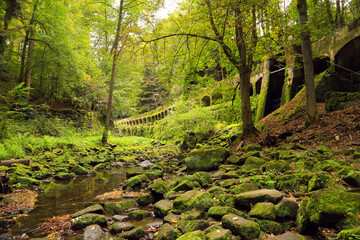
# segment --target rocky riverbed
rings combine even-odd
[[[286,144],[276,149],[265,149],[256,145],[248,145],[236,152],[231,152],[227,149],[219,147],[197,149],[187,153],[144,159],[139,158],[134,162],[142,168],[127,171],[125,183],[119,182],[118,188],[98,196],[81,209],[69,215],[59,216],[42,224],[43,237],[69,239],[190,239],[298,239],[357,239],[360,235],[360,194],[358,189],[360,185],[360,153],[355,151],[332,151],[322,146],[314,150],[308,150],[303,146],[295,144]]]

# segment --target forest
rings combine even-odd
[[[360,0],[183,0],[179,1],[159,0],[1,0],[0,5],[0,239],[50,239],[219,240],[262,239],[287,240],[360,239]]]

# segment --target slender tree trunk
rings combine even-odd
[[[30,95],[31,79],[33,63],[33,57],[34,41],[32,40],[29,41],[28,53],[28,57],[27,68],[25,74],[25,83],[26,87],[29,87],[27,95],[27,98],[30,99]],[[32,38],[34,31],[31,31],[30,37],[31,36]]]
[[[115,41],[112,49],[113,57],[113,61],[112,68],[110,85],[108,102],[107,107],[106,119],[105,124],[105,129],[103,134],[102,141],[103,144],[107,144],[108,140],[108,133],[110,125],[111,114],[112,110],[112,105],[115,76],[116,74],[116,69],[118,54],[119,54],[118,47],[120,38],[120,34],[122,22],[123,8],[124,0],[120,0],[119,12],[118,19],[118,23],[116,32]]]
[[[243,136],[249,136],[257,132],[252,120],[251,106],[250,101],[250,77],[251,71],[250,71],[243,70],[239,71],[241,86],[241,90],[242,110],[243,132]]]
[[[270,75],[270,58],[264,60],[263,67],[263,74],[261,84],[260,94],[258,102],[256,117],[255,121],[256,123],[258,122],[264,117],[266,102],[268,90]]]
[[[307,5],[306,0],[297,0],[297,7],[299,16],[299,20],[301,35],[300,33],[301,41],[304,66],[306,98],[306,120],[305,125],[307,125],[316,122],[319,118],[317,110],[315,90],[314,77],[314,71],[312,53],[312,48],[310,38],[310,34],[307,28]]]
[[[18,83],[20,83],[24,81],[24,75],[25,63],[27,48],[29,42],[29,38],[30,30],[27,30],[26,33],[23,45],[21,57],[20,72],[19,71]]]

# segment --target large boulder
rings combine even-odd
[[[254,205],[259,202],[270,202],[274,204],[278,203],[284,196],[284,193],[281,192],[276,190],[270,189],[259,189],[261,190],[256,190],[247,192],[240,194],[234,196],[235,204],[243,208],[250,209],[251,205]]]
[[[227,229],[230,229],[233,234],[241,236],[241,238],[247,240],[254,239],[258,237],[261,231],[259,226],[256,222],[248,220],[234,214],[229,214],[222,217],[222,226]]]
[[[175,209],[178,209],[183,211],[187,211],[192,209],[203,210],[208,210],[212,205],[211,196],[209,193],[200,191],[195,191],[194,190],[186,192],[175,199],[173,203]]]
[[[296,218],[299,206],[298,206],[297,202],[287,198],[283,198],[275,207],[276,207],[276,213],[277,217],[282,218],[294,219]]]
[[[337,230],[349,229],[356,226],[360,223],[359,215],[360,211],[360,193],[348,192],[344,192],[333,190],[321,190],[323,191],[318,191],[311,195],[310,199],[303,199],[300,206],[297,217],[297,228],[300,233],[313,233],[317,227],[331,227],[339,229]]]
[[[258,202],[260,203],[256,203],[249,213],[250,216],[253,217],[265,219],[274,220],[276,217],[276,209],[274,204],[273,203],[265,202]]]
[[[192,172],[203,171],[207,171],[215,169],[217,169],[219,165],[223,164],[225,161],[230,155],[230,151],[226,148],[218,147],[219,148],[206,149],[202,149],[191,151],[185,160],[185,161],[188,171]]]
[[[175,230],[169,223],[165,223],[160,229],[156,237],[155,236],[155,240],[175,240],[177,239],[179,235],[178,231]]]
[[[135,200],[131,199],[132,200],[125,200],[121,202],[117,203],[113,203],[113,202],[106,203],[104,207],[106,211],[111,213],[120,214],[124,212],[128,209],[133,208],[137,205],[136,204]]]

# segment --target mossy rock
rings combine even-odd
[[[259,189],[258,185],[254,183],[241,183],[243,184],[232,186],[230,188],[230,193],[233,194],[239,194],[250,191],[257,190]]]
[[[141,209],[137,210],[136,210],[128,212],[127,215],[128,215],[130,220],[141,220],[147,217],[150,217],[152,215],[151,212],[144,210],[139,210]]]
[[[228,163],[240,166],[244,164],[246,159],[246,158],[243,157],[235,154],[234,154],[230,156],[229,157],[226,161]]]
[[[175,209],[186,211],[193,209],[193,208],[199,210],[205,210],[209,209],[212,205],[211,195],[210,194],[206,192],[197,191],[191,190],[193,191],[188,191],[176,198],[173,203]]]
[[[161,179],[159,179],[161,178],[157,179],[148,187],[154,195],[162,196],[169,191],[168,186],[168,184]]]
[[[224,206],[235,207],[235,203],[234,196],[231,194],[225,194],[227,193],[220,195],[215,198],[214,197],[214,202],[218,203],[215,205]]]
[[[174,229],[169,223],[165,223],[160,229],[157,234],[155,238],[155,240],[176,240],[179,236],[179,232]]]
[[[178,238],[176,239],[179,240],[206,240],[206,236],[205,235],[202,231],[198,230],[199,231],[190,232],[182,235]]]
[[[259,226],[256,222],[248,220],[234,214],[229,214],[222,217],[222,226],[227,229],[231,230],[232,234],[241,236],[242,239],[248,240],[257,238],[259,236],[261,231]]]
[[[82,229],[90,225],[97,224],[101,226],[106,226],[107,224],[108,219],[106,216],[98,214],[90,213],[88,213],[71,220],[71,228],[76,230],[78,229]]]
[[[154,200],[152,195],[149,192],[148,194],[144,194],[140,196],[136,199],[136,202],[141,206],[146,206],[154,202],[152,201]]]
[[[281,192],[276,190],[270,189],[258,189],[260,190],[256,190],[243,193],[234,196],[235,201],[236,205],[241,206],[239,207],[250,209],[250,205],[254,205],[259,202],[270,202],[274,204],[278,203],[284,196],[284,193]]]
[[[16,182],[20,183],[21,187],[29,187],[33,186],[37,185],[36,186],[40,185],[40,182],[37,180],[33,178],[29,177],[16,177]]]
[[[325,190],[321,191],[318,191],[312,194],[308,201],[302,201],[298,213],[297,220],[298,230],[302,233],[310,233],[315,230],[310,226],[326,227],[333,227],[339,229],[337,230],[349,229],[360,223],[360,218],[356,215],[360,213],[360,193],[344,192],[333,190]]]
[[[110,229],[110,233],[114,234],[121,233],[125,231],[128,231],[133,229],[136,227],[132,224],[127,222],[117,222],[112,225],[111,225]]]
[[[259,151],[250,151],[246,153],[245,156],[245,160],[250,157],[254,157],[261,158],[261,155]]]
[[[145,186],[145,183],[150,182],[150,180],[145,174],[142,174],[135,176],[128,179],[125,183],[125,187],[128,187],[133,189],[137,187],[141,187]]]
[[[350,186],[355,187],[355,188],[360,187],[360,171],[352,171],[350,172],[343,178],[345,182],[349,184]]]
[[[217,229],[206,234],[206,238],[209,240],[231,240],[232,238],[232,234],[230,230],[221,228],[219,229]]]
[[[224,163],[224,161],[228,158],[230,154],[229,150],[225,148],[219,147],[220,148],[204,149],[195,150],[191,152],[190,152],[185,161],[188,171],[192,172],[203,171],[207,171],[215,169],[217,169],[220,164]]]
[[[191,190],[195,188],[194,184],[190,181],[189,180],[185,180],[183,181],[173,188],[172,191],[177,191],[175,192],[182,191],[187,191]]]
[[[123,233],[119,233],[115,236],[117,237],[130,240],[138,240],[145,235],[145,233],[143,229],[139,228],[136,228],[129,231],[121,232]]]
[[[315,173],[310,180],[308,184],[308,192],[318,190],[326,187],[327,180],[329,179],[329,176],[323,173]]]
[[[258,202],[260,203],[256,203],[249,213],[249,216],[263,219],[274,220],[276,217],[276,209],[274,204],[273,203],[265,202]]]
[[[175,226],[175,228],[179,229],[182,233],[186,233],[195,231],[199,230],[203,230],[202,231],[209,227],[210,223],[205,220],[189,220],[181,219]]]
[[[318,146],[317,151],[318,153],[322,154],[326,154],[330,152],[330,151],[327,147],[323,146]]]
[[[88,174],[89,170],[79,165],[75,165],[72,169],[71,171],[77,175],[84,175]]]
[[[340,240],[353,240],[360,239],[360,227],[357,228],[344,230],[343,230],[337,235],[337,239]]]
[[[221,179],[237,179],[239,178],[239,174],[238,174],[234,171],[229,171],[231,172],[227,172],[221,175]]]
[[[274,240],[304,240],[308,239],[306,237],[301,235],[297,233],[291,232],[287,232],[285,233],[269,239]]]
[[[282,160],[275,160],[265,163],[262,167],[264,172],[272,172],[283,173],[289,170],[291,170],[291,167],[286,161]]]
[[[266,161],[260,158],[256,157],[248,157],[245,162],[241,169],[242,173],[248,173],[252,172],[253,173],[262,173],[261,167]]]
[[[202,187],[206,188],[211,186],[213,182],[212,178],[210,174],[206,172],[200,171],[201,172],[197,172],[193,174],[198,180],[197,180]]]
[[[71,179],[74,175],[70,173],[64,172],[58,172],[54,177],[54,179],[59,180],[67,180]]]
[[[276,208],[276,213],[277,217],[282,218],[292,219],[296,219],[297,213],[299,208],[298,204],[294,201],[290,199],[286,198],[284,198],[275,206]]]
[[[212,197],[215,197],[219,195],[224,193],[224,189],[218,186],[214,186],[212,187],[207,191],[210,193]]]
[[[224,206],[213,206],[215,207],[211,207],[208,211],[209,216],[210,216],[216,219],[221,219],[224,215],[231,214],[231,213],[246,218],[246,215],[240,211],[232,207]]]
[[[151,169],[153,170],[148,170],[143,173],[151,180],[154,180],[158,178],[162,178],[163,176],[163,172],[161,170],[157,169]]]
[[[173,202],[168,200],[161,200],[154,204],[154,213],[156,217],[158,217],[162,218],[166,216],[171,209],[172,211],[173,206]]]
[[[124,212],[128,209],[133,208],[137,205],[136,204],[135,200],[131,199],[132,200],[125,200],[121,202],[117,203],[109,202],[111,203],[105,203],[104,209],[108,212],[118,214],[120,214]]]
[[[126,179],[129,179],[136,176],[140,175],[144,173],[144,170],[142,169],[133,169],[126,172]]]
[[[285,231],[284,227],[280,224],[274,221],[268,220],[266,220],[254,219],[255,222],[258,223],[261,230],[261,231],[265,232],[269,234],[273,234],[276,235],[284,233]]]
[[[239,179],[224,179],[226,180],[221,180],[219,184],[220,184],[221,187],[226,188],[230,188],[232,186],[237,185],[241,182],[240,181]]]
[[[168,223],[173,224],[177,222],[183,218],[183,215],[179,215],[171,213],[170,213],[163,218],[164,223]]]

